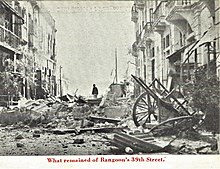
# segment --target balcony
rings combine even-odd
[[[18,47],[20,43],[20,38],[9,30],[0,25],[0,42],[5,46],[10,48],[14,48],[14,49],[18,48]]]
[[[153,13],[153,18],[154,22],[156,22],[157,23],[160,19],[165,17],[166,13],[165,8],[165,4],[164,6],[165,2],[163,1],[162,0],[156,8],[154,12]]]
[[[136,33],[136,40],[137,46],[141,40],[141,32],[140,34],[138,30]]]
[[[137,0],[136,3],[136,5],[137,9],[142,10],[144,9],[145,5],[145,4],[144,0]]]
[[[144,35],[145,38],[149,38],[151,34],[153,31],[152,23],[151,22],[147,22],[144,27],[145,34]]]
[[[20,19],[24,24],[24,18],[22,17],[22,13],[20,5],[16,0],[15,5],[15,7],[13,8],[11,3],[10,2],[9,0],[8,2],[4,0],[2,1],[0,1],[0,5],[5,6],[3,7],[7,9],[8,12],[9,10],[11,14],[12,12],[16,17],[16,18]]]
[[[132,6],[131,15],[131,21],[135,22],[135,24],[138,20],[138,12],[135,5]]]
[[[153,21],[154,31],[159,32],[159,33],[164,31],[166,27],[165,18],[166,14],[165,5],[165,1],[161,1],[157,7],[156,8],[153,14]]]
[[[191,8],[192,6],[196,1],[191,2],[191,0],[181,0],[179,1],[170,1],[166,3],[167,12],[167,16],[166,20],[170,21],[175,20],[182,20],[184,18],[192,19],[190,15],[191,15],[192,10]]]
[[[132,54],[134,57],[138,57],[137,43],[138,42],[134,42],[132,45]]]
[[[168,1],[166,5],[168,9],[169,8],[170,9],[176,6],[188,6],[192,4],[191,0],[180,0],[176,1]],[[195,2],[194,0],[193,2]]]
[[[189,0],[182,0],[180,1],[170,1],[166,3],[167,12],[166,21],[171,22],[169,23],[173,24],[181,30],[181,32],[184,32],[184,34],[187,34],[191,32],[192,32],[191,24],[192,26],[194,22],[194,16],[193,9],[196,4],[197,4],[197,0],[193,1]],[[189,32],[188,31],[189,29]]]

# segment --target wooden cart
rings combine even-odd
[[[174,96],[175,89],[168,91],[164,86],[158,79],[154,79],[150,85],[147,85],[141,78],[131,75],[136,82],[144,89],[144,92],[139,96],[134,104],[133,109],[133,118],[134,122],[137,127],[141,126],[144,128],[148,128],[152,131],[162,126],[168,126],[186,128],[190,127],[197,126],[202,123],[204,117],[198,116],[196,111],[191,111],[187,105],[188,101],[183,97],[180,99]]]

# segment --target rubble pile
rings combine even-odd
[[[132,107],[135,101],[128,97],[124,98],[115,98],[112,100],[107,97],[97,104],[88,104],[85,102],[58,101],[53,99],[41,100],[26,100],[21,107],[12,109],[3,109],[0,111],[1,137],[0,141],[3,146],[0,150],[0,155],[44,155],[48,154],[52,155],[79,154],[77,155],[90,154],[141,154],[145,153],[164,154],[218,154],[218,144],[216,137],[211,134],[205,136],[204,133],[189,130],[173,132],[170,128],[168,132],[163,129],[153,131],[140,127],[136,127],[132,118]],[[11,147],[9,151],[7,147]]]
[[[129,115],[131,111],[131,104],[124,103],[130,99],[126,98],[125,99],[117,100],[113,105],[112,102],[110,107],[95,105],[86,104],[86,102],[79,102],[59,101],[51,99],[43,100],[42,99],[36,100],[26,100],[22,102],[21,106],[11,109],[2,109],[0,113],[0,122],[1,126],[6,126],[11,125],[17,128],[22,127],[26,125],[30,127],[40,127],[48,129],[56,129],[54,128],[63,129],[73,129],[77,128],[98,127],[116,127],[121,120]],[[104,102],[110,105],[108,99]]]

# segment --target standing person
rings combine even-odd
[[[95,84],[93,84],[92,95],[95,97],[93,98],[97,98],[98,93],[98,89]]]
[[[123,81],[125,82],[121,84],[122,96],[122,97],[126,97],[127,93],[127,84],[126,80]]]

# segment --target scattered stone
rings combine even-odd
[[[133,154],[134,152],[132,148],[128,147],[126,147],[125,150],[126,153],[129,154]]]
[[[84,119],[82,119],[81,122],[81,126],[79,127],[83,128],[88,127],[93,127],[94,125],[94,123],[88,120]]]
[[[27,125],[26,125],[22,128],[26,129],[30,129],[31,128]]]
[[[52,133],[54,134],[63,135],[67,133],[61,130],[53,130]]]
[[[23,147],[25,146],[21,143],[16,143],[16,146],[19,147]]]
[[[43,132],[39,129],[35,129],[34,132],[34,134],[39,134]]]
[[[85,143],[84,139],[75,139],[74,142],[74,144],[81,144]]]
[[[40,137],[40,134],[35,134],[34,132],[33,137],[38,138]]]
[[[68,146],[67,145],[63,145],[63,148],[68,148]]]
[[[110,142],[106,142],[105,144],[106,146],[110,146],[112,144]]]
[[[20,134],[16,136],[15,139],[24,139],[24,137]]]

